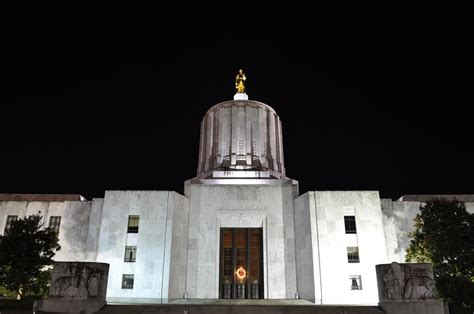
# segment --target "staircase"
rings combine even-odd
[[[289,314],[351,314],[381,314],[385,313],[382,309],[376,306],[365,306],[349,305],[345,306],[337,305],[317,305],[305,300],[193,300],[180,300],[179,303],[157,304],[109,304],[98,313],[103,314],[142,314],[165,313],[188,314]]]

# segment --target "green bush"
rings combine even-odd
[[[17,294],[16,292],[9,290],[6,288],[2,286],[0,286],[0,297],[15,298],[16,298]]]

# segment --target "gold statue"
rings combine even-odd
[[[244,83],[246,79],[246,77],[241,68],[239,71],[239,72],[236,77],[235,82],[235,86],[238,94],[239,93],[245,93],[245,87]]]

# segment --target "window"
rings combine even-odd
[[[359,263],[359,256],[358,247],[347,247],[347,251],[348,261],[350,263]]]
[[[355,234],[356,232],[356,227],[355,216],[344,216],[345,228],[345,233],[348,234]]]
[[[351,290],[362,290],[361,280],[361,276],[359,275],[353,275],[349,276],[349,277],[351,285]]]
[[[61,220],[61,216],[51,216],[49,222],[49,228],[54,230],[58,235],[59,233],[60,224]]]
[[[134,281],[134,275],[132,274],[123,274],[122,285],[122,289],[133,289]]]
[[[11,227],[11,223],[12,221],[16,221],[18,218],[18,216],[16,215],[8,215],[7,218],[5,226],[4,233],[5,234],[7,233],[9,228]]]
[[[125,249],[125,256],[124,261],[127,262],[135,262],[136,258],[136,251],[137,247],[135,246],[126,246]]]
[[[128,233],[138,233],[139,221],[139,216],[137,215],[129,215],[128,226]]]

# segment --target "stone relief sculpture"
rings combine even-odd
[[[406,280],[404,292],[404,299],[414,299],[416,300],[421,299],[421,300],[433,298],[434,296],[434,280],[428,276],[418,275],[412,275]],[[425,288],[420,292],[420,287]]]
[[[106,292],[107,286],[109,265],[105,263],[87,262],[55,262],[51,276],[51,284],[47,298],[40,301],[38,307],[39,311],[50,312],[85,312],[90,313],[99,311],[106,303]]]
[[[377,273],[379,284],[379,293],[381,300],[390,301],[399,301],[424,300],[436,298],[434,282],[431,265],[427,264],[401,264],[394,262],[390,264],[377,265]]]
[[[92,273],[91,273],[88,279],[88,287],[89,297],[95,297],[99,296],[100,292],[99,290],[102,273],[100,270],[92,268]]]
[[[99,285],[101,273],[98,269],[85,265],[80,265],[80,263],[74,263],[66,268],[67,274],[68,275],[57,278],[51,285],[49,295],[52,296],[83,299],[94,296],[97,296],[99,292]]]
[[[403,283],[403,279],[404,275],[401,270],[399,263],[392,263],[385,273],[382,278],[384,283],[384,294],[385,298],[390,299],[400,299],[402,295]]]

